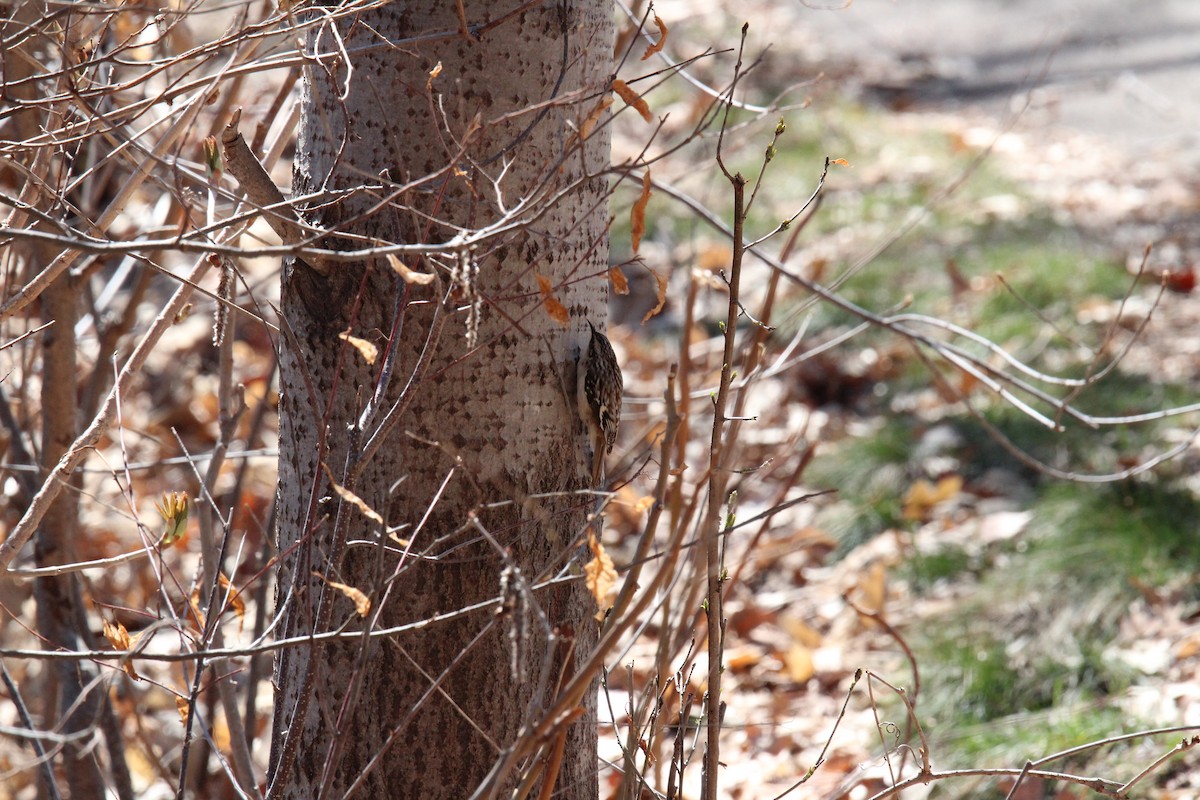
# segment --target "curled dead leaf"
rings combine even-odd
[[[626,104],[636,109],[646,122],[653,122],[653,116],[646,101],[634,90],[623,81],[619,79],[614,79],[612,83],[612,89]]]
[[[589,112],[587,116],[581,124],[579,128],[578,138],[583,141],[590,136],[598,123],[603,112],[613,104],[613,98],[609,95],[605,95]]]
[[[367,518],[379,524],[383,524],[383,517],[353,492],[338,484],[334,478],[332,472],[326,464],[321,464],[326,473],[334,492],[341,498],[355,507]]]
[[[630,291],[628,281],[622,270],[618,267],[614,266],[609,271],[609,275],[614,291],[619,295],[628,295]]]
[[[359,616],[364,618],[369,614],[371,607],[371,602],[365,593],[353,586],[337,582],[329,579],[314,571],[313,575],[319,579],[323,580],[326,584],[340,592],[349,599],[354,605]]]
[[[651,193],[651,176],[649,167],[643,172],[642,187],[640,195],[633,205],[631,211],[631,238],[632,250],[636,254],[639,249],[641,240],[645,230],[645,212]]]
[[[556,297],[553,290],[553,284],[549,278],[540,274],[535,274],[543,304],[550,317],[561,325],[567,325],[569,321],[569,313],[565,306]]]
[[[122,650],[129,650],[133,641],[123,624],[115,621],[110,623],[107,619],[102,619],[102,629],[104,637],[115,649]]]
[[[204,632],[206,625],[206,617],[201,609],[199,589],[197,588],[190,593],[188,600],[188,607],[189,613],[187,617],[187,621],[192,624],[197,632]]]
[[[661,312],[665,305],[667,285],[667,277],[648,267],[656,279],[656,285],[657,303],[642,319],[643,324]]]
[[[654,22],[659,31],[659,39],[655,42],[648,46],[641,58],[642,61],[646,60],[663,49],[668,36],[668,27],[655,13],[654,18]]]
[[[339,338],[348,343],[356,349],[365,362],[369,365],[373,365],[378,357],[378,349],[371,341],[354,336],[346,331],[339,334]]]
[[[102,619],[102,625],[103,635],[114,648],[120,650],[128,650],[132,648],[134,641],[123,624],[116,621],[111,623],[106,619]],[[139,682],[142,678],[137,673],[131,661],[126,658],[121,661],[123,668],[130,678]]]
[[[393,254],[387,254],[387,259],[391,267],[406,283],[420,285],[427,285],[433,283],[436,277],[435,273],[423,273],[414,271],[406,265],[397,257]]]
[[[239,633],[242,629],[244,624],[246,607],[244,599],[241,597],[240,592],[233,588],[229,579],[223,573],[219,575],[219,580],[221,588],[229,592],[229,603],[239,618]]]
[[[612,560],[594,534],[589,533],[588,545],[594,557],[584,567],[586,587],[596,601],[599,609],[595,618],[602,621],[607,610],[615,599],[617,574]]]
[[[858,604],[865,612],[873,614],[881,614],[885,607],[887,592],[887,567],[882,563],[877,561],[872,563],[858,575],[858,583],[855,587],[859,600]]]

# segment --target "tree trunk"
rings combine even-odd
[[[581,144],[577,132],[607,90],[613,45],[609,6],[601,2],[547,2],[508,16],[526,3],[467,2],[464,19],[447,0],[382,4],[312,33],[306,50],[340,55],[306,70],[293,195],[326,194],[307,203],[306,221],[338,232],[337,247],[358,250],[389,243],[440,245],[511,216],[512,227],[467,249],[399,257],[412,270],[441,275],[436,285],[407,284],[381,257],[329,264],[320,272],[299,261],[285,268],[282,297],[278,610],[282,636],[387,628],[462,609],[561,570],[575,555],[588,504],[583,429],[567,393],[589,318],[600,325],[605,310],[608,134],[602,125]],[[282,650],[276,662],[276,711],[270,775],[271,797],[464,797],[489,783],[492,765],[552,700],[563,671],[584,658],[595,641],[594,603],[577,580],[534,592],[530,608],[515,589],[505,616],[490,608],[383,638],[350,637]],[[571,798],[597,795],[595,697],[590,692],[585,713],[571,726],[557,788]],[[538,275],[548,279],[572,318],[566,326],[552,320],[539,293]],[[378,450],[363,449],[389,411],[399,406],[399,421]],[[366,619],[331,581],[360,589],[373,603]],[[379,346],[374,364],[339,337],[344,331]],[[383,516],[388,532],[331,485],[331,479]]]

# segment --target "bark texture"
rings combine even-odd
[[[449,295],[437,337],[437,290],[403,283],[382,259],[336,265],[326,278],[297,262],[284,270],[283,305],[278,609],[285,637],[332,629],[355,631],[392,626],[451,612],[499,595],[506,564],[479,528],[508,549],[523,578],[531,580],[569,561],[587,506],[582,427],[563,388],[573,386],[573,363],[591,318],[599,327],[605,310],[607,132],[601,127],[580,146],[576,133],[606,89],[612,63],[610,10],[604,2],[549,2],[509,15],[520,3],[466,2],[465,29],[452,1],[393,2],[337,21],[311,35],[308,50],[345,53],[306,71],[293,194],[367,187],[307,207],[307,220],[339,232],[341,246],[357,249],[386,242],[440,244],[521,210],[512,229],[467,251],[401,259],[412,269],[440,273]],[[567,646],[550,644],[534,613],[518,604],[505,619],[487,610],[392,637],[320,643],[283,651],[277,660],[275,729],[271,765],[272,797],[314,797],[465,798],[481,785],[504,750],[551,700]],[[577,582],[535,594],[550,626],[574,644],[577,663],[595,642],[594,604]],[[558,787],[563,797],[597,796],[595,710],[593,706],[571,727]],[[360,449],[397,400],[406,411],[384,446],[363,463]],[[541,303],[537,275],[548,277],[572,318],[566,327],[553,321]],[[392,537],[332,489],[329,475],[383,515]],[[351,585],[370,595],[373,605],[367,620],[328,581]],[[380,358],[372,365],[338,336],[345,331],[379,345]],[[387,375],[389,340],[396,356]]]

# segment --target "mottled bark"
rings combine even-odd
[[[306,72],[294,194],[367,185],[378,188],[308,208],[308,221],[340,230],[346,247],[385,243],[441,243],[494,222],[522,203],[530,204],[514,229],[467,252],[401,259],[418,272],[438,271],[449,297],[435,325],[440,299],[435,287],[406,287],[383,260],[336,265],[327,278],[296,262],[284,270],[281,367],[280,548],[282,556],[278,596],[284,636],[334,628],[387,627],[450,612],[499,595],[504,562],[478,529],[490,532],[530,580],[568,561],[587,506],[583,430],[564,391],[590,318],[599,323],[604,316],[607,134],[601,127],[581,149],[575,132],[604,92],[612,65],[609,6],[598,2],[544,3],[505,19],[509,4],[466,3],[466,32],[451,2],[388,3],[337,24],[354,69],[340,63]],[[274,796],[339,797],[352,785],[361,797],[464,798],[474,790],[538,708],[551,702],[565,645],[552,646],[532,616],[512,675],[513,645],[493,611],[483,611],[415,633],[289,649],[276,660],[277,697],[271,775]],[[536,593],[550,624],[585,654],[595,640],[594,605],[578,583]],[[572,725],[558,786],[565,796],[585,798],[597,795],[595,707]],[[387,443],[363,464],[360,450],[388,408],[403,396],[406,410]],[[382,552],[380,527],[333,492],[325,468],[386,519],[395,536]],[[569,326],[558,325],[541,305],[536,275],[547,277],[572,316]],[[347,599],[314,574],[367,591],[374,603],[370,620],[360,620]],[[355,428],[385,372],[389,336],[396,349],[394,367],[364,432]],[[379,345],[381,358],[371,365],[337,336],[344,330]],[[316,33],[308,47],[329,51],[335,39]],[[424,178],[420,186],[398,194],[396,186]]]

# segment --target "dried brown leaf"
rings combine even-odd
[[[241,596],[239,591],[233,590],[230,595],[229,602],[239,619],[239,633],[244,625],[246,608],[244,599]],[[220,586],[227,591],[231,589],[232,585],[229,579],[222,573],[219,577]]]
[[[387,259],[391,267],[405,282],[410,284],[425,285],[432,284],[436,277],[435,273],[423,273],[414,271],[406,265],[397,257],[393,254],[387,254]]]
[[[623,81],[619,79],[614,79],[612,85],[613,91],[628,105],[635,108],[646,122],[653,122],[653,117],[646,101],[635,91]]]
[[[603,112],[613,104],[613,98],[606,94],[591,110],[580,126],[578,136],[580,140],[585,140],[590,136],[598,123]]]
[[[728,669],[735,674],[746,674],[761,663],[763,653],[756,647],[745,647],[731,650],[726,657],[725,662]]]
[[[883,612],[885,604],[887,591],[887,570],[884,564],[877,561],[860,573],[856,588],[861,599],[859,605],[868,612],[878,614]]]
[[[200,607],[200,600],[199,589],[195,588],[189,596],[189,609],[191,613],[188,618],[194,625],[197,631],[204,631],[206,624],[206,618]]]
[[[383,519],[381,515],[372,508],[363,500],[351,491],[340,485],[335,480],[331,471],[327,465],[323,463],[322,466],[325,470],[331,485],[335,493],[341,498],[355,507],[365,516],[369,519],[379,524],[383,525]]]
[[[584,566],[585,582],[588,590],[596,601],[599,609],[595,619],[602,621],[607,610],[611,606],[616,594],[617,573],[612,560],[594,534],[590,533],[588,544],[594,558]]]
[[[102,628],[103,634],[106,639],[115,649],[122,650],[128,650],[131,646],[133,641],[123,624],[115,621],[110,623],[107,619],[102,619]]]
[[[645,212],[651,193],[651,178],[650,169],[647,167],[643,174],[641,194],[631,208],[631,238],[632,250],[636,254],[640,247],[640,243],[645,231]]]
[[[650,269],[656,280],[657,303],[643,318],[642,322],[643,324],[661,312],[665,305],[667,285],[667,277],[664,275],[660,275],[656,270]]]
[[[564,326],[569,322],[569,311],[556,297],[553,290],[553,284],[549,278],[540,274],[535,274],[542,300],[547,312],[553,320]]]
[[[355,587],[328,579],[318,573],[314,572],[313,575],[322,580],[331,587],[337,590],[352,601],[360,617],[365,617],[369,614],[371,606],[371,602],[367,595]]]
[[[646,60],[663,49],[668,36],[668,27],[655,13],[654,18],[654,22],[659,31],[659,40],[648,46],[641,59],[642,61]]]
[[[808,682],[815,674],[813,655],[811,649],[800,643],[795,643],[783,655],[783,660],[789,679],[796,684],[803,684]]]
[[[622,270],[618,267],[614,266],[609,270],[609,275],[614,291],[619,295],[628,295],[630,290],[627,278]]]
[[[354,336],[347,331],[339,334],[339,338],[348,343],[357,350],[365,362],[369,365],[373,365],[378,357],[378,348],[371,341]]]
[[[948,475],[938,480],[936,485],[924,479],[920,479],[910,486],[903,499],[903,517],[909,520],[922,520],[927,518],[930,511],[940,503],[954,498],[962,491],[963,479],[958,475]]]

